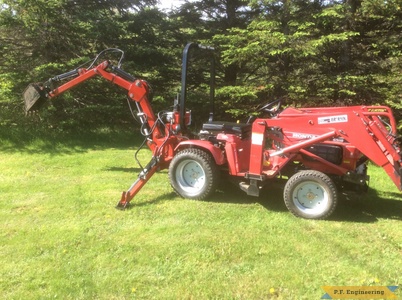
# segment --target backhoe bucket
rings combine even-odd
[[[43,88],[38,84],[30,83],[23,93],[23,95],[25,106],[25,111],[27,115],[30,112],[36,111],[40,109],[40,108],[44,103],[47,100],[46,93]]]

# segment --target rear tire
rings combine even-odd
[[[336,208],[338,198],[337,195],[337,191],[334,182],[325,174],[321,172],[312,170],[308,170],[299,172],[292,176],[287,182],[284,189],[284,200],[287,207],[295,216],[310,219],[324,219],[330,216]]]
[[[219,183],[219,171],[212,156],[208,153],[200,149],[194,148],[188,148],[177,153],[172,160],[169,167],[169,176],[170,182],[174,190],[181,196],[189,199],[202,200],[211,195],[216,189]]]

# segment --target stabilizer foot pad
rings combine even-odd
[[[129,203],[123,204],[121,204],[120,202],[114,207],[119,210],[124,210],[129,208],[130,207]]]

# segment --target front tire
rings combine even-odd
[[[219,171],[212,156],[208,153],[200,149],[194,148],[188,148],[177,153],[172,160],[169,167],[169,176],[170,182],[174,190],[181,196],[189,199],[202,200],[208,197],[215,191],[219,181]]]
[[[296,216],[308,219],[324,219],[330,216],[336,208],[337,202],[337,191],[334,182],[325,174],[318,171],[308,170],[299,172],[292,176],[287,182],[284,189],[284,200],[288,210]]]

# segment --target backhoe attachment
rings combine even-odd
[[[148,163],[146,167],[142,170],[138,176],[137,180],[132,184],[128,190],[122,193],[121,199],[118,203],[116,207],[116,208],[121,209],[126,209],[130,202],[141,189],[148,181],[154,174],[158,169],[158,162],[156,157],[152,157],[151,161]]]
[[[191,117],[189,111],[182,112],[184,120],[182,122],[178,107],[174,107],[173,111],[163,111],[157,114],[154,113],[149,100],[149,85],[145,80],[137,79],[133,76],[120,68],[120,65],[124,54],[121,50],[112,48],[102,51],[92,62],[88,68],[78,68],[51,78],[43,83],[33,83],[28,85],[23,94],[26,115],[40,109],[46,101],[59,95],[94,77],[99,76],[108,81],[126,90],[131,110],[131,103],[135,103],[138,112],[136,117],[141,124],[140,132],[144,137],[145,141],[143,145],[147,145],[152,152],[152,158],[145,168],[144,166],[137,179],[128,190],[123,193],[117,207],[123,209],[127,207],[130,202],[157,170],[167,168],[174,155],[174,150],[181,141],[187,138],[182,135],[180,125],[185,126],[191,122]],[[114,53],[119,52],[121,56],[117,66],[113,65],[111,61],[107,60],[95,65],[99,57],[109,52]]]

